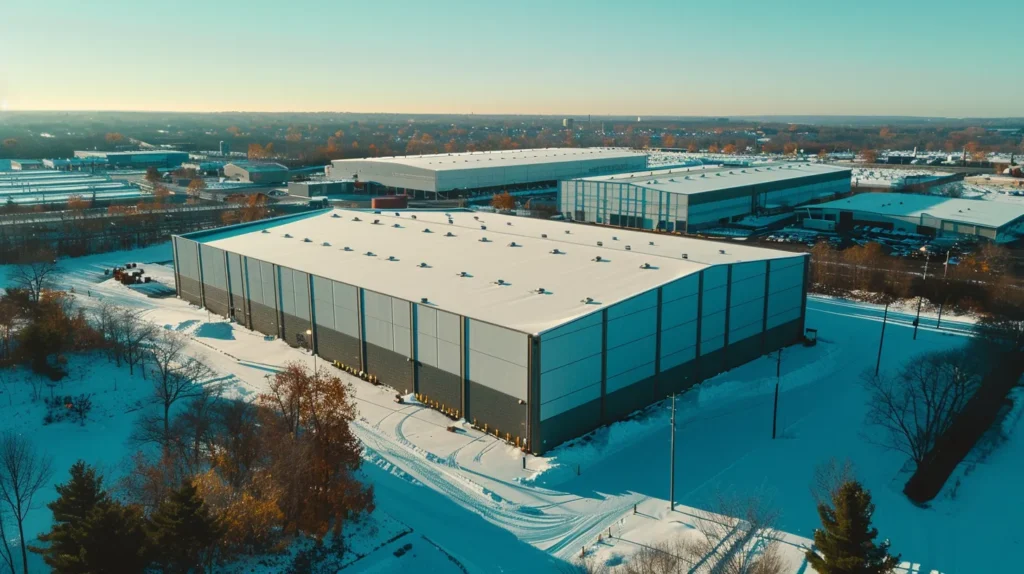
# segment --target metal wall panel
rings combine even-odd
[[[245,272],[247,285],[246,287],[249,299],[253,302],[258,303],[262,305],[264,301],[263,288],[263,282],[261,274],[261,264],[258,260],[246,257],[245,260]]]
[[[598,312],[545,333],[541,337],[540,420],[548,419],[581,405],[600,398],[601,392],[603,324],[602,313]]]
[[[769,278],[769,293],[767,315],[767,328],[771,329],[795,320],[801,316],[803,307],[804,257],[778,260],[772,262]]]
[[[704,270],[704,281],[702,295],[701,338],[701,356],[707,355],[720,349],[724,346],[725,338],[725,324],[727,289],[728,270],[727,266],[714,266]]]
[[[178,257],[178,269],[175,270],[181,276],[198,281],[200,279],[198,257],[196,249],[196,243],[190,240],[178,237],[174,237],[175,245]]]
[[[467,378],[475,383],[524,401],[527,399],[527,350],[528,340],[525,334],[479,321],[468,320],[468,336],[469,356]],[[475,417],[479,414],[474,410],[470,410]],[[469,406],[474,407],[472,399]]]
[[[607,308],[606,371],[605,393],[607,394],[654,375],[655,368],[657,315],[657,290],[652,290]]]
[[[227,288],[226,272],[224,260],[224,253],[222,250],[202,244],[200,244],[200,258],[202,269],[202,277],[203,283],[226,292]]]
[[[763,331],[764,317],[765,275],[767,264],[764,260],[746,263],[734,264],[732,270],[732,286],[730,296],[729,331],[729,345],[759,334]]]
[[[265,306],[276,309],[279,303],[276,297],[277,289],[277,278],[273,264],[260,261],[259,267],[262,284],[262,290],[263,300],[260,302]]]
[[[332,281],[335,328],[338,332],[358,339],[359,335],[359,314],[357,302],[357,290],[354,286]]]

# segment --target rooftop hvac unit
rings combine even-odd
[[[547,238],[548,237],[546,233],[545,234],[541,234],[542,239],[543,238]]]
[[[614,241],[618,241],[618,237],[617,236],[613,236],[612,239]]]
[[[654,246],[654,242],[653,241],[649,241],[649,245],[652,246]]]
[[[428,298],[424,297],[420,299],[421,304],[427,304],[429,303]]]
[[[597,246],[601,247],[602,245],[603,247],[603,242],[601,241],[597,241]]]
[[[687,253],[683,253],[682,255],[682,259],[688,259],[688,255]]]
[[[512,226],[513,225],[512,222],[508,221],[510,222],[506,222],[507,227],[508,226]]]
[[[414,214],[412,214],[411,217],[413,219],[417,219],[417,216]]]
[[[479,220],[479,217],[477,216],[473,216],[474,221],[475,220]]]
[[[401,225],[397,223],[395,223],[394,225],[393,223],[393,228],[401,228]]]
[[[631,247],[630,245],[626,245],[624,250],[631,251]]]

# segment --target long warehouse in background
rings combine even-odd
[[[460,197],[475,195],[547,189],[555,192],[559,181],[574,178],[646,169],[648,156],[643,153],[622,149],[586,148],[543,148],[372,158],[334,160],[328,170],[328,178],[335,179],[354,180],[372,187],[375,192],[407,193],[415,198]]]
[[[420,401],[538,454],[703,380],[801,339],[804,328],[807,255],[538,219],[466,212],[417,211],[383,212],[329,210],[177,236],[173,240],[177,294],[182,298],[295,346],[308,346],[321,357],[369,373],[401,393],[415,393]]]
[[[568,219],[618,227],[675,232],[688,232],[738,221],[746,217],[792,211],[792,207],[833,198],[850,191],[851,168],[815,163],[785,163],[761,166],[716,168],[712,169],[689,168],[658,170],[580,178],[562,182],[559,191],[559,211]]]

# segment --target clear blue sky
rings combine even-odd
[[[0,104],[11,110],[51,109],[224,111],[311,111],[677,115],[828,114],[963,116],[1024,116],[1024,44],[1019,27],[1022,11],[1018,0],[975,2],[932,0],[771,1],[606,0],[274,0],[62,0],[54,1],[10,0],[0,12]]]

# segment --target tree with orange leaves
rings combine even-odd
[[[735,154],[737,150],[736,146],[733,144],[728,144],[722,149],[722,153],[729,154]]]
[[[876,163],[878,158],[877,152],[872,149],[865,149],[860,153],[865,163]]]
[[[373,489],[362,484],[355,475],[361,464],[361,446],[351,428],[357,414],[351,385],[323,369],[312,372],[302,363],[288,363],[270,382],[268,392],[257,397],[257,404],[265,409],[264,426],[272,453],[270,473],[280,491],[279,503],[286,532],[298,531],[321,537],[332,531],[336,535],[340,535],[347,520],[373,510]]]
[[[495,209],[505,211],[515,209],[516,205],[515,198],[506,191],[500,194],[495,194],[492,198],[491,204]]]
[[[695,153],[699,150],[698,146],[695,142],[691,141],[688,145],[686,151],[690,153]]]
[[[783,153],[786,155],[795,155],[797,152],[797,144],[794,142],[786,142],[783,147]]]
[[[709,145],[708,150],[709,153],[719,153],[720,149],[718,145],[714,143],[713,143]]]

